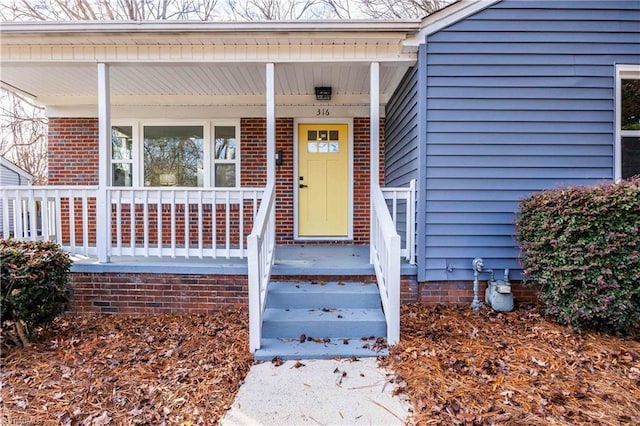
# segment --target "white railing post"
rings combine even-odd
[[[389,243],[390,247],[386,255],[391,256],[388,262],[389,269],[386,278],[388,282],[387,286],[389,303],[388,304],[388,312],[386,312],[387,324],[387,341],[389,345],[394,345],[398,343],[400,339],[400,255],[399,257],[401,243],[399,235],[396,234],[390,237]]]
[[[396,231],[398,231],[398,223],[397,206],[398,200],[405,202],[405,225],[404,229],[405,245],[401,245],[401,255],[411,264],[415,264],[415,198],[416,200],[415,187],[416,182],[413,178],[409,183],[409,187],[392,187],[380,188],[385,199],[391,201],[391,213],[393,222],[396,227]]]
[[[253,233],[247,237],[248,251],[248,256],[247,260],[248,266],[248,286],[249,308],[249,315],[250,351],[253,353],[260,348],[261,340],[261,326],[262,318],[260,306],[260,288],[259,283],[260,279],[259,250],[259,236]]]
[[[2,200],[3,200],[2,204],[3,236],[4,239],[8,239],[11,231],[9,218],[10,206],[9,195],[9,191],[3,189],[2,194]],[[10,202],[13,203],[13,201]],[[15,230],[14,233],[15,236]],[[15,209],[10,209],[13,210]],[[14,225],[15,227],[15,222]]]
[[[406,239],[408,247],[409,257],[409,261],[412,265],[416,264],[416,179],[412,179],[410,182],[409,191],[409,199],[407,202],[407,237]]]
[[[261,333],[262,317],[266,304],[267,290],[275,253],[275,185],[271,182],[264,191],[264,195],[254,222],[253,230],[247,238],[248,248],[247,258],[248,268],[248,281],[250,340],[250,351],[255,352],[261,346]]]
[[[399,324],[400,294],[400,238],[397,233],[384,197],[380,187],[376,186],[372,189],[371,198],[372,214],[371,231],[372,237],[370,242],[372,263],[375,271],[383,308],[387,325],[387,340],[390,345],[398,344],[400,332]]]
[[[108,64],[102,63],[97,63],[98,79],[98,109],[99,131],[99,169],[98,192],[96,202],[96,243],[98,262],[103,263],[109,262],[108,242],[111,240],[111,205],[107,188],[110,184],[109,180],[110,176],[110,155],[111,133],[110,106],[110,89],[109,68]]]

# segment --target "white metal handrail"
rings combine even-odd
[[[401,248],[401,256],[407,260],[411,264],[415,264],[416,259],[415,252],[416,248],[415,243],[415,194],[416,180],[412,179],[407,187],[386,187],[380,188],[386,201],[390,201],[391,216],[394,224],[398,224],[398,207],[404,207],[405,211],[404,244]],[[397,232],[402,231],[396,227]]]
[[[374,266],[387,325],[387,343],[393,345],[399,343],[400,333],[400,248],[401,241],[387,206],[381,189],[377,185],[372,189],[371,198],[371,261]]]
[[[265,191],[251,234],[247,237],[248,251],[248,278],[250,345],[250,351],[254,352],[261,347],[262,319],[266,303],[267,289],[271,273],[271,268],[274,262],[275,248],[275,186],[270,182]]]

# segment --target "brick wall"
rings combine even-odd
[[[415,277],[402,277],[401,284],[401,303],[405,303],[420,302],[428,305],[447,304],[471,304],[473,297],[473,281],[467,281],[416,282]],[[512,290],[514,297],[515,303],[534,303],[537,299],[537,294],[535,290],[525,286],[520,282],[512,282]],[[480,285],[479,300],[484,303],[484,298],[486,286],[486,281],[481,281]]]
[[[49,184],[54,185],[98,185],[98,120],[94,118],[50,118],[49,123]],[[294,178],[294,118],[277,118],[276,123],[276,149],[283,152],[283,165],[276,167],[276,190],[277,244],[294,244],[294,203],[293,198]],[[369,118],[354,118],[353,133],[353,164],[354,193],[353,243],[366,244],[369,239]],[[266,183],[266,118],[242,118],[241,123],[241,187],[264,187]],[[179,235],[184,235],[184,215],[177,215],[175,224]],[[384,182],[384,149],[380,149],[380,180]],[[130,212],[123,206],[121,222],[126,228],[130,218]],[[92,214],[89,239],[91,243],[95,242],[95,223]],[[76,228],[77,242],[80,242],[82,218],[76,217]],[[245,214],[245,236],[250,232],[252,223]],[[157,243],[154,225],[149,236],[149,244]],[[157,220],[155,209],[151,208],[149,221],[155,225]],[[384,143],[384,120],[380,123],[381,148]],[[122,230],[123,243],[128,243],[129,228]],[[217,211],[218,230],[223,223],[222,212]],[[205,214],[205,223],[211,223],[210,208]],[[210,231],[205,229],[204,241],[211,241]],[[163,224],[167,230],[163,234],[166,239],[169,234],[168,224]],[[234,230],[233,245],[237,244],[238,235]],[[142,210],[135,212],[141,224]],[[64,242],[69,239],[68,230],[63,233]],[[197,232],[194,228],[191,238],[193,243]],[[231,220],[238,222],[237,210]],[[116,217],[111,218],[114,231]],[[94,212],[95,206],[90,204],[90,211]]]
[[[239,308],[248,309],[248,291],[247,276],[237,275],[166,274],[100,273],[70,273],[73,293],[70,311],[82,314],[97,313],[120,314],[148,314],[177,312],[204,313],[227,308]]]
[[[133,273],[70,273],[73,292],[70,311],[81,314],[97,313],[118,314],[149,314],[175,312],[204,313],[229,308],[248,309],[248,280],[246,275],[163,274]],[[448,304],[470,305],[473,299],[473,282],[461,282],[417,283],[415,276],[401,276],[401,304],[420,302],[427,305]],[[271,278],[278,281],[334,281],[375,283],[375,276],[275,276]],[[514,282],[512,288],[516,304],[521,303],[531,303],[537,301],[535,290],[524,287],[520,282]],[[479,297],[484,303],[484,293],[487,282],[481,282]]]
[[[50,185],[98,185],[98,118],[50,118],[48,122],[48,181]]]
[[[294,180],[294,118],[278,118],[276,122],[276,150],[281,150],[283,155],[283,165],[276,167],[276,187],[277,203],[276,208],[277,244],[294,244],[294,208],[293,192]],[[354,118],[353,131],[353,147],[354,157],[353,161],[354,227],[353,243],[366,244],[369,240],[369,197],[370,155],[369,118]],[[265,158],[266,152],[266,118],[246,118],[241,120],[241,186],[264,186],[266,182]],[[380,180],[384,183],[384,121],[380,120],[380,140]]]
[[[98,185],[98,118],[49,118],[48,123],[48,184],[53,185]],[[62,212],[61,216],[62,228],[62,239],[64,243],[70,243],[70,219],[68,213],[69,200],[64,198],[61,202]],[[81,215],[82,207],[80,201],[74,203],[76,213],[74,222],[76,243],[81,244],[82,240],[83,219]],[[95,202],[91,199],[88,204],[88,215],[87,219],[89,231],[88,237],[90,243],[95,243]]]

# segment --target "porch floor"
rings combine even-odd
[[[276,247],[275,263],[272,272],[273,276],[318,275],[375,275],[374,267],[369,263],[369,245],[334,245],[306,244],[304,245],[282,245]],[[71,271],[78,272],[99,273],[103,272],[118,273],[154,273],[247,275],[247,259],[203,258],[192,257],[188,258],[144,257],[112,256],[110,263],[102,264],[97,262],[97,258],[76,255],[72,256],[74,262]],[[416,275],[416,267],[403,259],[401,265],[401,275]]]

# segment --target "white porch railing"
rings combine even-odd
[[[92,243],[91,228],[95,233],[95,201],[97,193],[97,186],[66,186],[50,187],[18,186],[14,187],[5,187],[0,190],[0,197],[2,201],[2,236],[6,239],[11,237],[22,240],[53,240],[66,250],[74,254],[95,255],[95,235]]]
[[[256,217],[263,190],[258,188],[218,189],[178,188],[129,189],[119,188],[109,188],[108,195],[112,208],[111,216],[113,224],[110,254],[118,256],[199,257],[245,258],[247,254],[245,243],[245,226],[247,221]]]
[[[376,185],[372,190],[371,197],[371,239],[370,243],[371,255],[371,261],[374,266],[387,325],[387,341],[390,346],[399,343],[400,333],[400,249],[401,238],[398,234],[380,187]]]
[[[416,253],[415,252],[415,216],[416,200],[415,196],[416,180],[412,179],[408,187],[385,187],[381,188],[384,198],[390,203],[389,208],[391,212],[392,220],[396,227],[397,232],[404,232],[404,235],[401,234],[402,239],[401,256],[407,260],[411,264],[415,264]],[[404,211],[404,230],[398,229],[398,210]]]
[[[250,343],[250,349],[252,353],[260,348],[262,320],[266,302],[267,289],[271,273],[271,268],[274,262],[275,248],[275,188],[272,182],[267,187],[251,233],[247,238],[248,242],[248,276]]]
[[[194,257],[232,257],[243,258],[247,256],[247,247],[245,243],[245,231],[256,216],[263,193],[263,188],[214,189],[184,188],[108,188],[107,193],[111,230],[110,235],[96,235],[97,186],[57,186],[23,187],[5,187],[0,190],[0,199],[2,203],[2,237],[26,240],[42,239],[55,241],[70,253],[88,256],[97,255],[97,245],[106,244],[109,255],[123,256]]]

